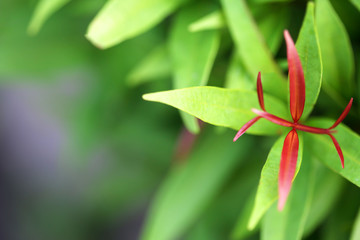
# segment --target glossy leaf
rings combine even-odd
[[[285,136],[285,135],[276,141],[269,154],[265,164],[262,170],[259,185],[257,191],[254,207],[252,211],[251,217],[248,224],[248,229],[253,229],[258,223],[262,217],[271,206],[275,202],[278,197],[278,179],[280,162]],[[302,157],[303,148],[301,135],[299,135],[299,147],[297,164],[296,168],[295,177],[300,168]]]
[[[354,58],[349,37],[344,26],[328,0],[316,0],[316,12],[315,16],[319,37],[320,48],[323,61],[323,66],[324,70],[323,75],[323,83],[326,91],[331,95],[335,92],[340,92],[340,95],[346,97],[350,97],[354,90]],[[336,98],[338,97],[334,96],[332,97]]]
[[[290,194],[284,209],[280,212],[276,209],[275,205],[267,212],[262,223],[261,236],[261,240],[298,240],[302,239],[303,232],[308,216],[310,216],[309,209],[311,202],[313,198],[315,178],[317,173],[317,167],[307,152],[304,150],[304,161],[302,162],[301,169],[294,183]]]
[[[314,5],[312,2],[308,2],[306,14],[296,44],[296,48],[299,54],[304,74],[305,80],[305,95],[306,93],[304,112],[303,112],[301,120],[305,120],[312,110],[316,102],[320,91],[322,80],[322,64],[318,40],[317,31],[314,18]]]
[[[203,86],[207,84],[211,69],[213,64],[219,47],[220,39],[220,33],[217,31],[205,31],[193,33],[188,31],[188,25],[213,9],[209,5],[204,6],[198,5],[197,7],[192,6],[181,11],[175,19],[170,36],[169,44],[170,46],[170,55],[173,65],[173,70],[174,76],[173,83],[175,89],[197,86]],[[199,130],[196,119],[184,113],[180,113],[188,130],[196,134]]]
[[[350,3],[351,1],[353,5],[360,11],[360,0],[350,0]]]
[[[264,78],[264,90],[269,93],[274,87],[280,88],[286,85],[285,79],[276,63],[275,62],[272,55],[251,14],[244,0],[221,0],[222,5],[227,23],[238,53],[246,68],[254,79],[255,80],[259,70],[263,75],[267,73],[273,73],[278,77],[271,79],[271,84],[267,84],[267,78]]]
[[[351,236],[350,240],[356,240],[360,239],[360,209],[359,211],[356,218],[353,228],[351,235]]]
[[[38,33],[42,27],[49,17],[69,2],[71,0],[40,0],[37,5],[30,22],[28,28],[28,32],[29,34],[34,35]]]
[[[225,26],[225,22],[224,17],[221,11],[217,10],[203,17],[202,17],[189,25],[189,31],[194,32],[207,30],[211,30],[223,28]]]
[[[136,36],[146,31],[160,22],[184,2],[187,0],[175,0],[171,1],[163,0],[108,0],[108,1],[89,25],[86,37],[96,46],[103,49],[113,46],[125,40]]]
[[[195,87],[190,88],[147,94],[143,96],[144,100],[159,102],[167,104],[186,112],[204,121],[214,125],[227,127],[238,130],[247,122],[257,116],[250,110],[253,108],[260,108],[258,101],[256,92],[236,89],[225,89],[214,87]],[[279,134],[285,129],[277,125],[264,119],[261,119],[249,129],[248,132],[254,134]],[[283,103],[278,100],[265,94],[264,96],[268,111],[276,114],[279,116],[285,116],[289,114]]]
[[[339,157],[332,141],[330,137],[326,135],[310,134],[309,133],[309,137],[313,143],[311,149],[313,155],[330,168],[347,179],[354,184],[360,187],[360,178],[358,173],[360,172],[360,162],[359,158],[360,156],[357,150],[360,145],[360,136],[351,130],[343,124],[340,124],[336,129],[337,133],[333,134],[338,141],[343,153],[345,160],[345,168],[342,168],[339,161]],[[329,120],[321,119],[315,119],[310,121],[309,125],[319,126],[326,127],[332,125],[333,121]]]
[[[160,189],[151,208],[146,224],[144,233],[141,239],[146,240],[169,240],[178,238],[203,211],[215,197],[221,188],[228,176],[233,171],[235,166],[239,164],[251,143],[250,139],[241,140],[241,144],[237,145],[233,144],[226,144],[231,137],[232,133],[220,136],[216,135],[212,132],[207,132],[202,138],[193,153],[188,160],[187,164],[178,166],[172,171],[163,184]],[[176,217],[173,216],[176,212]]]
[[[305,222],[304,232],[304,236],[306,236],[313,232],[326,217],[329,213],[333,209],[341,194],[344,184],[343,178],[338,175],[319,162],[318,159],[314,157],[308,148],[313,143],[308,139],[308,135],[306,135],[305,142],[307,143],[305,146],[304,153],[307,152],[309,156],[310,154],[312,159],[320,163],[315,165],[317,169],[313,195],[309,209],[309,214]]]
[[[143,59],[140,62],[129,74],[127,78],[127,82],[132,86],[136,86],[149,81],[154,80],[162,79],[166,77],[170,77],[171,73],[171,66],[168,54],[165,45],[161,45],[156,48],[149,54]]]

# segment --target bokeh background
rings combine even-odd
[[[203,130],[198,139],[185,130],[177,110],[164,105],[147,102],[141,98],[144,93],[172,89],[172,80],[169,61],[163,61],[168,32],[173,19],[169,17],[149,30],[106,50],[98,49],[84,37],[89,24],[106,1],[102,0],[80,0],[72,1],[51,16],[37,35],[28,34],[28,26],[37,3],[35,0],[0,0],[0,147],[0,239],[21,240],[36,239],[63,240],[118,239],[127,240],[138,239],[150,205],[156,191],[171,169],[186,163],[186,157],[191,148],[184,141],[194,142],[201,151],[193,157],[208,159],[221,158],[239,161],[223,178],[224,188],[216,193],[210,205],[212,210],[203,214],[201,218],[207,220],[206,224],[199,220],[194,225],[189,239],[221,239],[232,230],[232,226],[245,202],[241,200],[254,193],[263,163],[275,138],[248,137],[246,142],[231,145],[235,131],[209,127],[206,123],[202,125]],[[232,45],[226,32],[208,84],[222,87],[230,59]],[[359,12],[349,3],[343,5],[336,1],[332,1],[354,42],[359,42]],[[306,1],[295,1],[291,8],[289,27],[298,31],[306,8]],[[358,205],[355,201],[344,213],[344,231],[349,232],[356,215]],[[326,228],[316,230],[310,239],[332,235],[330,224],[336,224],[337,213],[333,213]],[[340,190],[336,186],[334,191],[352,194],[350,199],[359,199],[359,192],[355,186],[348,185]],[[203,226],[214,231],[209,233],[212,238],[204,238]],[[279,46],[278,56],[284,60],[285,55],[284,46]],[[257,152],[252,152],[247,149],[248,144],[258,145]],[[341,206],[336,198],[330,207]],[[337,116],[337,108],[327,116]],[[149,65],[149,55],[156,66]],[[137,70],[140,64],[147,65],[141,68],[144,72]],[[359,45],[354,45],[356,54]],[[259,239],[257,234],[250,239]],[[317,113],[322,113],[322,109],[316,109]]]

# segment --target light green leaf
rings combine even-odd
[[[253,108],[259,108],[257,96],[256,92],[236,89],[225,89],[214,87],[196,87],[146,94],[143,97],[145,100],[159,102],[167,104],[186,112],[204,121],[214,125],[228,127],[237,130],[241,128],[244,124],[256,116],[251,110]],[[247,132],[254,134],[278,134],[287,130],[284,128],[264,119],[261,119],[251,127]],[[270,96],[265,95],[265,104],[269,112],[279,116],[288,116],[288,111],[282,102]]]
[[[203,17],[202,17],[189,25],[189,31],[194,32],[207,30],[211,30],[223,28],[225,26],[225,22],[224,17],[221,11],[217,10]]]
[[[360,209],[359,211],[355,221],[351,235],[351,236],[350,240],[356,240],[360,239]]]
[[[302,116],[302,120],[306,119],[311,112],[317,100],[320,91],[322,79],[322,63],[321,59],[319,46],[318,42],[317,31],[315,24],[314,17],[314,3],[309,2],[307,6],[307,10],[299,35],[298,39],[296,43],[296,47],[301,61],[304,73],[305,80],[306,94],[304,111]]]
[[[309,234],[318,227],[318,226],[324,219],[328,214],[334,207],[336,203],[339,198],[344,185],[344,180],[338,175],[324,166],[317,166],[317,169],[315,183],[313,197],[311,203],[308,217],[306,220],[304,231],[304,236]],[[312,155],[307,147],[313,144],[306,134],[305,143],[306,141],[304,152],[309,153]],[[319,160],[313,156],[310,157],[317,161]]]
[[[342,97],[347,97],[351,96],[354,90],[354,58],[349,37],[343,24],[328,0],[316,0],[316,13],[315,18],[319,36],[319,40],[322,59],[326,59],[323,64],[324,73],[323,71],[324,88],[334,99],[341,101],[337,95],[336,97],[336,92],[339,92]]]
[[[350,0],[350,1],[360,12],[360,0]]]
[[[30,22],[28,28],[28,33],[32,35],[34,35],[38,33],[45,22],[48,18],[66,4],[71,0],[40,0],[37,5]]]
[[[269,3],[284,2],[290,2],[295,0],[249,0],[250,3]]]
[[[102,49],[111,47],[125,40],[136,36],[146,31],[157,24],[187,0],[174,0],[170,1],[164,0],[109,0],[100,11],[90,24],[86,36],[94,45]]]
[[[149,81],[154,80],[162,79],[171,75],[171,66],[169,58],[166,47],[163,44],[157,47],[149,54],[143,59],[140,62],[130,73],[127,79],[129,85],[135,86]]]
[[[308,134],[313,144],[311,144],[311,150],[314,156],[331,169],[344,177],[354,184],[360,187],[360,153],[358,149],[360,145],[360,136],[347,127],[343,124],[340,124],[336,129],[337,133],[333,134],[339,143],[343,153],[345,161],[345,166],[343,169],[341,166],[340,159],[338,155],[334,145],[330,137],[325,135],[313,134]],[[308,125],[326,128],[331,126],[335,122],[331,120],[321,119],[314,119],[308,123],[310,124]]]
[[[273,206],[266,214],[262,223],[261,234],[261,240],[298,240],[302,239],[303,232],[308,216],[314,188],[315,178],[317,171],[317,166],[319,163],[312,161],[312,159],[307,152],[304,152],[304,161],[302,161],[301,170],[295,180],[290,194],[285,207],[282,212],[278,211],[275,204]]]
[[[263,81],[264,91],[275,95],[273,89],[286,89],[286,81],[279,68],[274,60],[272,55],[252,16],[244,0],[221,0],[224,12],[230,32],[232,36],[239,55],[246,68],[250,73],[252,78],[256,79],[258,72],[275,74],[278,78],[272,78],[270,84],[264,79]]]
[[[219,47],[220,39],[220,33],[214,30],[197,32],[195,33],[188,31],[188,25],[213,9],[210,5],[199,5],[186,8],[179,12],[175,19],[170,35],[169,46],[170,44],[170,54],[173,64],[174,79],[173,81],[175,89],[197,86],[203,86],[207,84],[211,69],[213,64]],[[196,119],[184,113],[180,113],[183,119],[186,127],[193,133],[197,133],[199,129]]]
[[[269,154],[265,164],[262,170],[259,184],[256,196],[255,203],[248,225],[249,230],[254,229],[262,217],[271,206],[278,198],[278,177],[281,154],[285,137],[287,135],[283,135],[282,137],[278,139],[272,148]],[[299,133],[299,147],[298,158],[294,180],[299,170],[302,160],[303,149],[302,138]]]
[[[250,145],[251,141],[241,139],[241,144],[229,144],[229,138],[231,142],[232,134],[218,135],[212,131],[205,134],[200,140],[195,150],[191,155],[186,164],[178,166],[171,172],[161,187],[151,208],[142,237],[143,240],[166,240],[177,239],[203,211],[209,204],[219,191],[236,165],[239,164]]]

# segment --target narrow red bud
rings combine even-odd
[[[261,72],[258,73],[257,82],[257,92],[259,104],[262,110],[266,112],[264,102],[263,91],[261,79]]]
[[[278,184],[279,188],[279,194],[278,209],[281,211],[284,207],[288,196],[291,189],[292,183],[295,173],[298,155],[299,143],[298,135],[295,129],[292,129],[288,134],[285,139],[281,156],[281,160],[280,164]]]
[[[331,138],[334,144],[340,158],[341,162],[342,168],[344,168],[344,157],[341,149],[339,144],[336,139],[332,134],[328,134]]]
[[[233,142],[234,142],[245,133],[248,128],[249,128],[262,117],[259,116],[257,117],[256,117],[251,120],[244,125],[237,133],[233,140]]]
[[[295,123],[299,120],[303,112],[304,107],[305,103],[305,84],[304,75],[300,59],[299,57],[293,41],[288,31],[284,30],[284,35],[287,47],[287,54],[289,73],[290,98],[290,111],[293,119]]]
[[[332,129],[339,125],[344,119],[346,117],[350,110],[352,105],[353,99],[354,98],[351,98],[348,104],[341,115],[340,116],[336,121],[329,129]]]

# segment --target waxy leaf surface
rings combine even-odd
[[[325,89],[335,100],[339,101],[339,94],[344,97],[351,97],[354,90],[354,58],[349,37],[343,24],[328,0],[316,0],[316,10],[315,17],[319,38],[320,47],[322,59],[324,59],[323,64],[324,71],[323,74],[323,82]]]
[[[251,143],[248,139],[240,140],[242,144],[227,144],[232,137],[232,133],[222,135],[214,134],[214,131],[208,131],[200,138],[195,150],[190,156],[186,164],[177,166],[170,173],[158,192],[150,211],[142,238],[144,240],[168,240],[177,239],[196,219],[211,202],[219,191],[227,178],[244,157]]]
[[[197,87],[146,94],[143,97],[145,100],[159,102],[167,104],[186,112],[204,121],[214,125],[227,127],[238,130],[247,122],[257,116],[250,109],[255,108],[260,109],[256,92],[237,89],[226,89],[206,86],[204,87]],[[249,129],[247,133],[269,135],[278,134],[284,131],[284,128],[264,119],[261,119]],[[288,116],[288,111],[282,102],[272,97],[265,95],[265,104],[268,111],[277,115],[278,116]]]
[[[309,154],[304,151],[304,159],[301,165],[301,170],[295,180],[290,194],[284,209],[280,213],[277,209],[275,205],[267,212],[262,223],[261,236],[261,240],[298,240],[302,239],[303,232],[309,213],[309,208],[313,197],[314,189],[315,177],[317,173],[317,168],[315,164],[309,156]]]
[[[264,91],[279,97],[278,93],[278,89],[286,88],[286,81],[279,68],[275,62],[271,53],[250,12],[244,0],[221,0],[222,5],[227,23],[239,55],[246,68],[254,79],[254,82],[259,71],[263,74],[269,73],[277,75],[269,81],[265,78],[263,79]]]
[[[305,105],[301,120],[305,120],[312,110],[317,100],[320,91],[322,80],[322,64],[317,34],[317,30],[315,25],[314,16],[314,4],[311,2],[309,2],[307,8],[306,14],[296,43],[296,48],[298,52],[301,62],[304,74],[305,80],[305,92],[306,96],[305,101]]]
[[[175,19],[170,36],[170,55],[173,65],[173,84],[175,89],[197,86],[203,86],[207,84],[210,72],[218,50],[220,41],[220,32],[215,30],[196,32],[190,32],[188,29],[188,25],[213,9],[210,5],[205,7],[200,5],[197,7],[192,6],[181,10]],[[199,130],[196,118],[184,113],[180,113],[188,130],[196,134]]]
[[[248,226],[249,229],[253,229],[258,223],[262,217],[271,206],[278,198],[278,178],[280,161],[285,137],[287,134],[278,139],[270,151],[268,157],[264,166],[262,170],[259,184],[256,196],[255,203]],[[300,168],[302,157],[303,148],[301,135],[299,133],[299,147],[297,164],[296,168],[295,177]]]
[[[103,49],[113,46],[125,40],[136,36],[146,31],[157,24],[170,14],[186,0],[174,0],[170,1],[166,0],[108,0],[108,1],[89,25],[86,37],[96,46]]]

